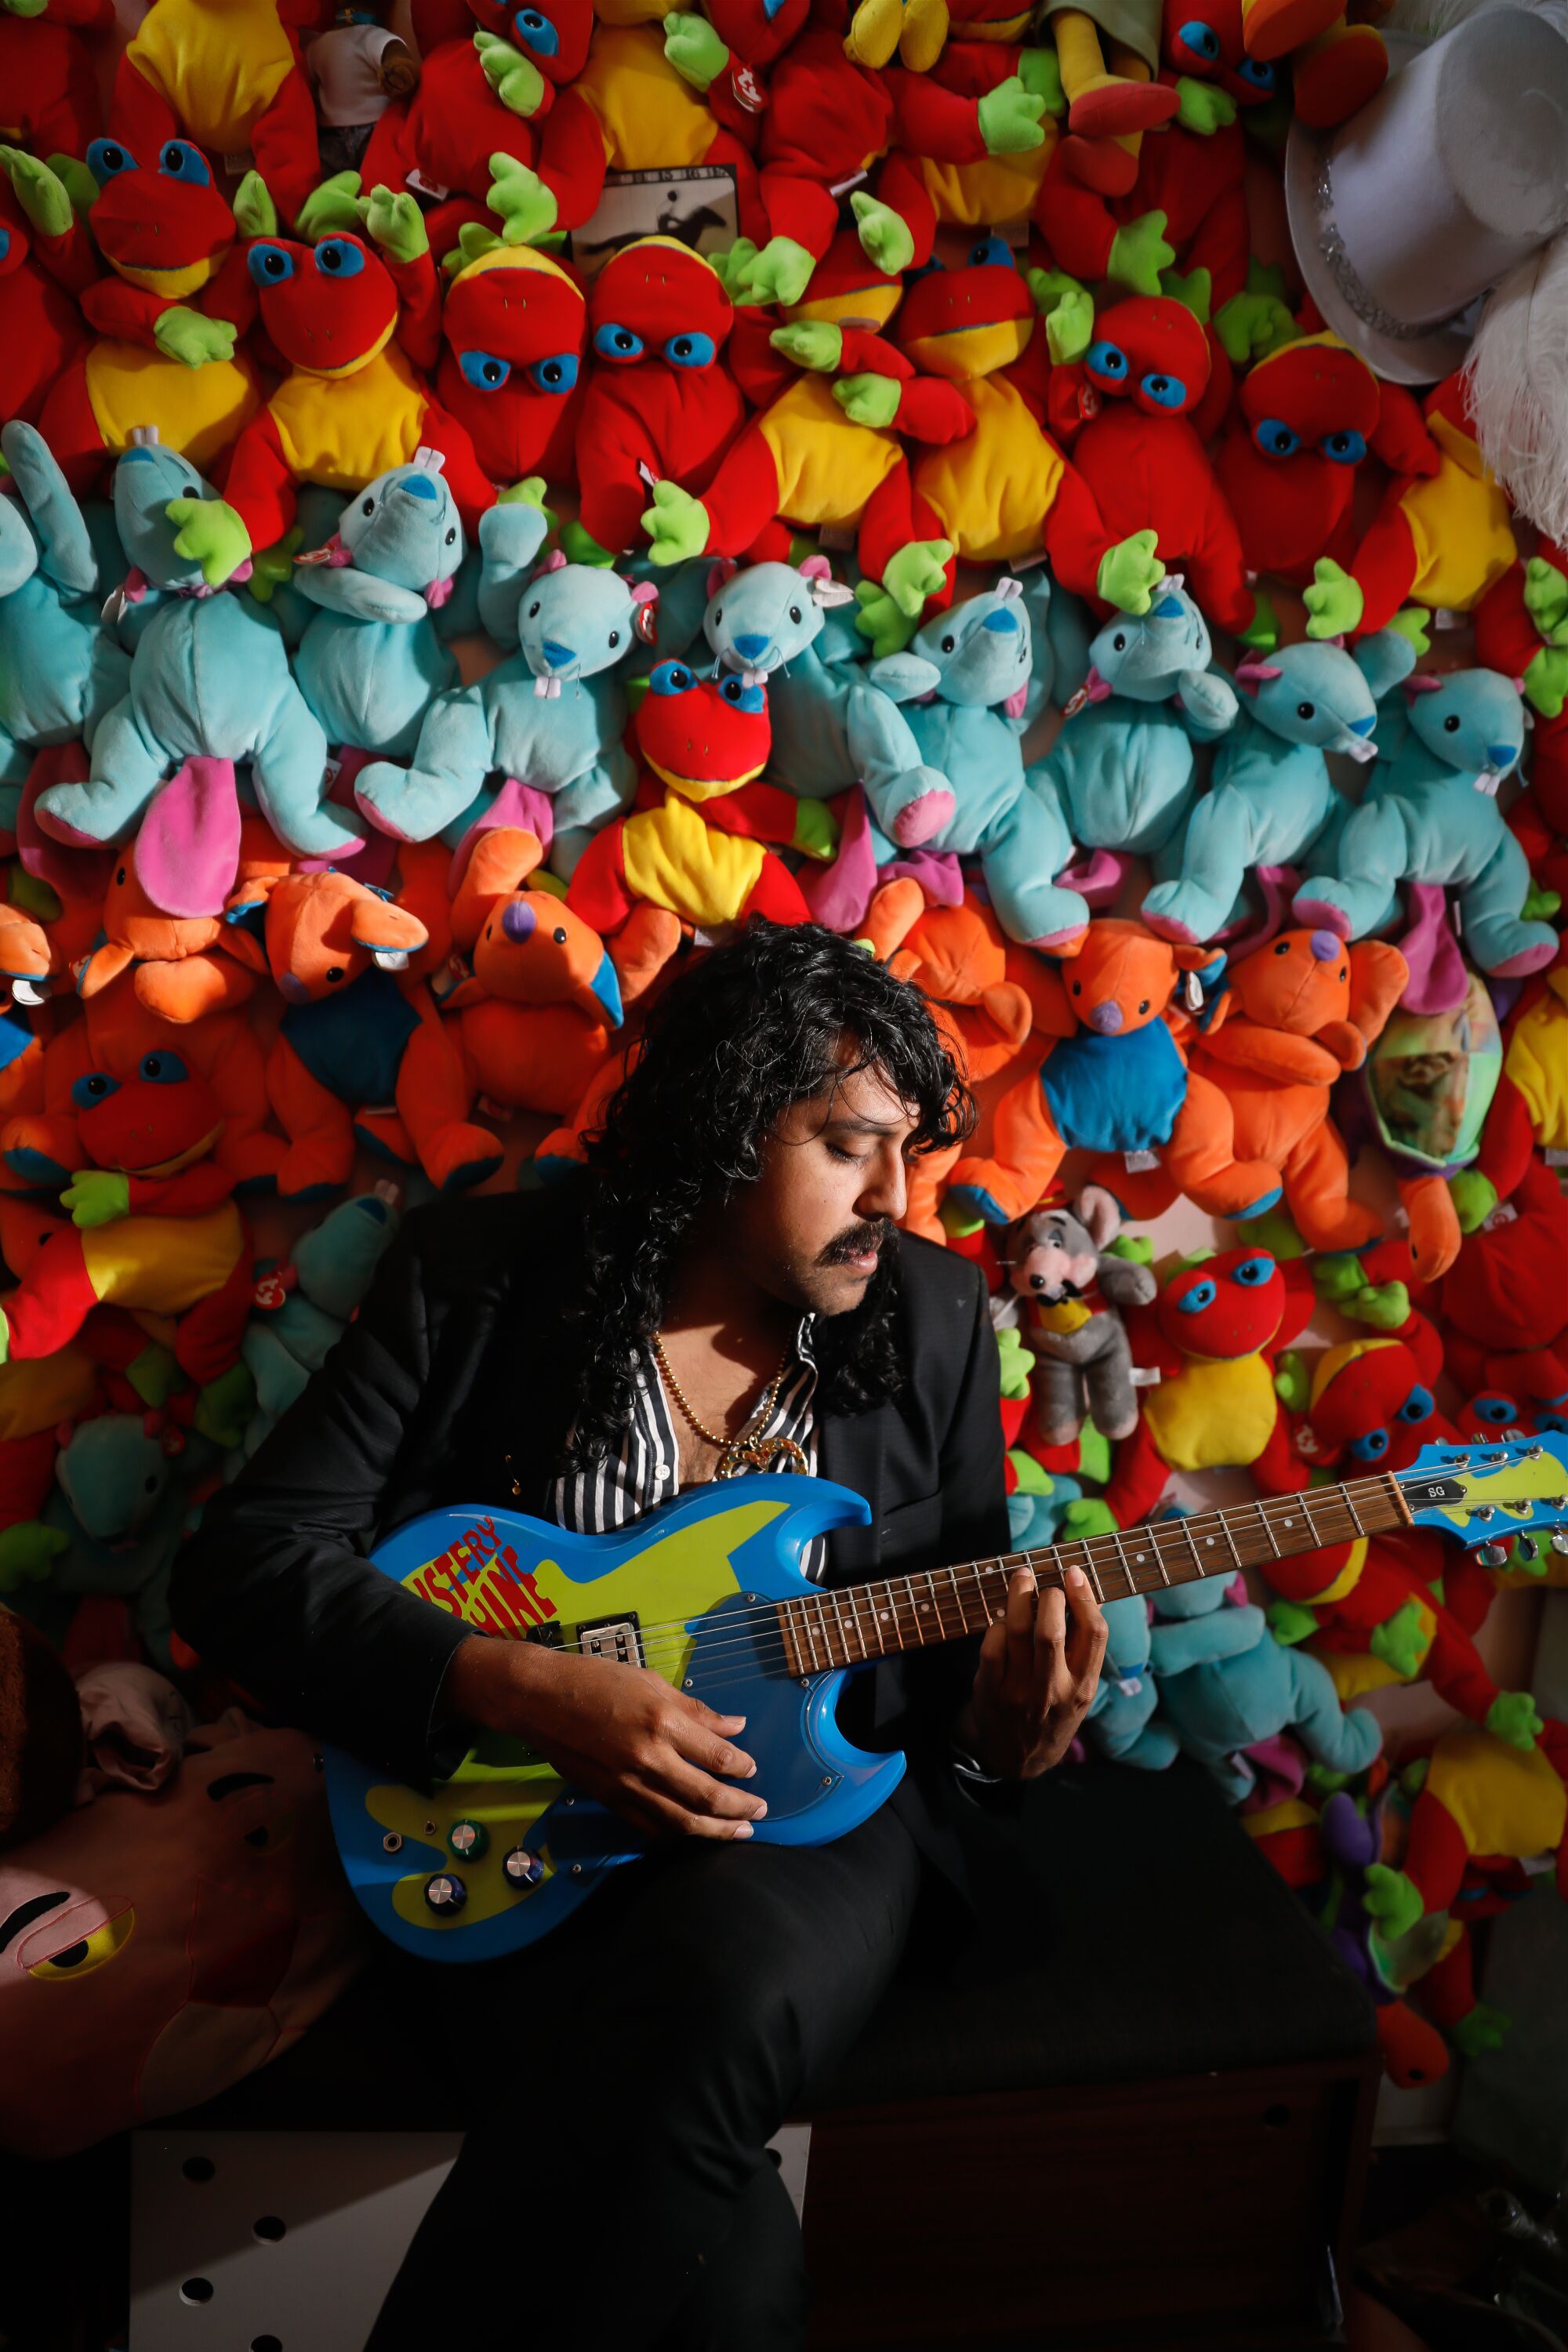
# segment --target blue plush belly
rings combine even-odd
[[[1041,1067],[1041,1081],[1055,1124],[1069,1147],[1122,1152],[1155,1148],[1168,1141],[1185,1095],[1186,1073],[1166,1025],[1160,1020],[1129,1035],[1104,1036],[1085,1030],[1056,1045]]]
[[[391,975],[373,968],[342,992],[305,1004],[289,1007],[280,1024],[283,1034],[312,1076],[341,1100],[357,1108],[392,1104],[403,1052],[419,1017]]]

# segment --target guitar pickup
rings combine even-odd
[[[630,1664],[643,1664],[638,1622],[636,1612],[579,1625],[576,1630],[576,1643],[583,1654]]]

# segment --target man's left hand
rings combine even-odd
[[[1009,1580],[1006,1606],[984,1636],[972,1695],[954,1728],[960,1745],[969,1747],[984,1769],[1005,1779],[1030,1779],[1056,1765],[1066,1752],[1096,1695],[1107,1638],[1106,1622],[1081,1569],[1068,1569],[1065,1593],[1054,1584],[1037,1591],[1031,1571],[1019,1569]]]

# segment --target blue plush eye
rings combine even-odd
[[[471,350],[458,353],[458,363],[461,373],[469,384],[481,391],[495,391],[506,383],[511,372],[510,362],[482,351]]]
[[[578,356],[573,352],[548,357],[530,364],[526,372],[536,388],[548,394],[563,394],[570,392],[577,383],[579,369]]]
[[[106,1073],[93,1072],[78,1078],[73,1084],[70,1091],[72,1103],[78,1109],[88,1110],[100,1104],[120,1090],[120,1081]]]
[[[1176,1302],[1180,1312],[1196,1314],[1213,1304],[1216,1296],[1216,1286],[1213,1279],[1205,1278],[1192,1286]]]
[[[643,340],[626,327],[612,322],[606,322],[595,331],[593,338],[595,351],[601,356],[610,360],[631,361],[642,356],[645,347]]]
[[[553,24],[537,9],[520,9],[513,16],[513,26],[520,41],[536,56],[553,57],[559,53],[560,44],[559,36]]]
[[[1015,267],[1013,252],[1003,237],[993,235],[980,241],[969,251],[968,261],[971,266],[990,266]]]
[[[1187,393],[1184,382],[1179,378],[1166,373],[1152,373],[1142,378],[1139,388],[1143,395],[1163,408],[1179,410],[1185,403]]]
[[[1253,436],[1256,444],[1264,454],[1277,457],[1286,457],[1295,453],[1301,446],[1300,436],[1287,424],[1279,419],[1266,418],[1255,425]]]
[[[1181,26],[1177,37],[1179,42],[1193,55],[1212,63],[1218,61],[1220,55],[1220,39],[1215,28],[1201,20],[1189,20]]]
[[[1518,1418],[1518,1407],[1511,1399],[1495,1396],[1477,1400],[1475,1409],[1480,1420],[1500,1426],[1505,1425]]]
[[[1355,431],[1343,431],[1326,437],[1320,445],[1322,454],[1334,463],[1352,466],[1362,461],[1366,455],[1367,446],[1363,436]]]
[[[721,697],[734,709],[750,713],[760,714],[765,709],[764,691],[759,685],[746,686],[738,677],[725,677],[721,687]]]
[[[10,231],[0,226],[0,261],[4,260],[8,255],[11,239]]]
[[[1085,362],[1090,373],[1118,383],[1126,382],[1128,375],[1128,362],[1126,356],[1118,346],[1104,341],[1092,343],[1086,354]]]
[[[100,186],[106,184],[109,180],[127,171],[133,171],[139,168],[134,155],[120,142],[107,138],[96,138],[89,143],[86,154],[88,166]]]
[[[247,251],[247,263],[248,273],[253,282],[259,287],[274,286],[290,279],[295,273],[294,257],[282,247],[268,243],[253,245]]]
[[[186,1066],[177,1055],[164,1049],[147,1054],[139,1065],[139,1076],[145,1081],[157,1084],[177,1084],[186,1081],[189,1075]]]
[[[1416,1424],[1430,1417],[1435,1408],[1435,1400],[1432,1392],[1420,1383],[1413,1387],[1398,1412],[1398,1419],[1408,1424]]]
[[[205,158],[197,148],[184,140],[172,140],[165,142],[159,152],[159,173],[192,185],[207,186],[212,184],[212,175]]]
[[[1245,1260],[1233,1269],[1231,1279],[1246,1286],[1262,1286],[1272,1279],[1276,1271],[1276,1263],[1271,1256],[1261,1253]]]
[[[1236,68],[1237,78],[1264,96],[1271,96],[1275,90],[1277,79],[1273,65],[1244,56]]]
[[[663,355],[672,365],[700,370],[711,365],[716,356],[716,346],[713,339],[700,332],[687,332],[668,339],[663,347]]]
[[[667,661],[657,665],[649,678],[650,691],[662,696],[680,696],[691,690],[696,683],[693,675],[684,664],[675,661]]]
[[[1352,1440],[1349,1450],[1355,1458],[1364,1461],[1373,1461],[1381,1458],[1388,1451],[1389,1440],[1387,1430],[1380,1427]]]
[[[314,249],[314,265],[318,271],[331,278],[351,278],[363,270],[365,259],[364,253],[359,246],[344,238],[333,236],[322,240]]]

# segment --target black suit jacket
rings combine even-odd
[[[522,1485],[518,1507],[541,1515],[571,1416],[574,1370],[566,1307],[581,1291],[580,1185],[571,1181],[548,1191],[445,1202],[408,1215],[353,1323],[238,1478],[213,1499],[174,1567],[171,1602],[176,1628],[201,1655],[281,1716],[364,1757],[403,1780],[423,1785],[457,1759],[438,1697],[446,1667],[467,1629],[373,1569],[365,1554],[408,1517],[450,1504],[510,1502],[512,1477]],[[900,1307],[908,1377],[899,1400],[851,1417],[825,1413],[819,1422],[819,1470],[867,1497],[872,1521],[830,1535],[828,1581],[841,1583],[994,1555],[1008,1549],[995,1349],[981,1277],[967,1262],[914,1237],[900,1236]],[[846,1730],[868,1748],[906,1747],[910,1766],[894,1800],[929,1858],[961,1889],[965,1882],[956,1829],[966,1803],[947,1758],[947,1730],[972,1678],[976,1643],[966,1640],[888,1661],[854,1675],[840,1707]]]

